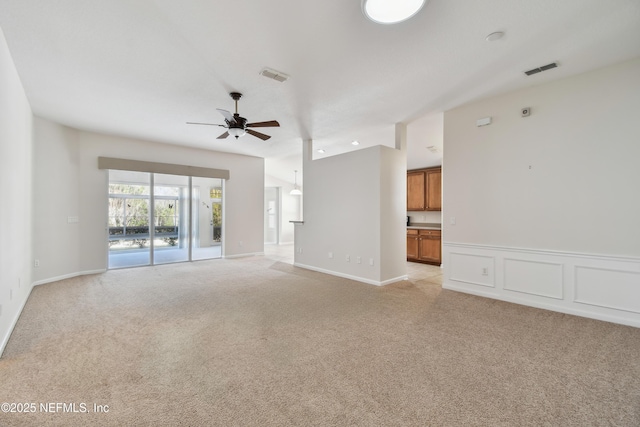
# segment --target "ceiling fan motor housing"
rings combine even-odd
[[[232,92],[228,94],[235,102],[235,113],[232,115],[229,111],[221,109],[217,109],[224,117],[226,126],[222,125],[216,125],[227,128],[227,131],[221,135],[216,139],[224,139],[231,135],[237,139],[247,133],[251,135],[266,141],[266,140],[270,139],[270,136],[247,128],[260,127],[280,127],[279,123],[275,120],[260,122],[247,123],[247,119],[239,115],[238,110],[238,101],[242,96],[242,94],[238,92]],[[192,124],[211,125],[216,126],[215,124],[207,123],[187,122],[187,124]]]

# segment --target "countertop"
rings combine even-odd
[[[406,229],[422,229],[437,230],[441,230],[441,224],[437,223],[412,223],[406,227],[408,228]]]

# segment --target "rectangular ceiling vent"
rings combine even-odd
[[[524,73],[528,76],[544,71],[555,68],[559,65],[555,62],[546,65],[526,71]]]
[[[261,75],[277,81],[280,82],[284,82],[290,78],[287,74],[268,68],[263,68],[260,72],[259,74]]]

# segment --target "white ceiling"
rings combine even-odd
[[[311,138],[330,155],[352,149],[351,140],[360,140],[360,148],[378,144],[392,145],[395,122],[408,123],[482,97],[553,80],[640,56],[640,0],[432,0],[412,19],[396,25],[373,24],[362,15],[360,0],[324,0],[315,2],[295,0],[109,0],[64,0],[54,1],[0,0],[0,23],[34,113],[72,127],[156,141],[264,157],[268,173],[292,182],[294,168],[300,170],[302,139]],[[185,125],[186,121],[224,123],[216,108],[233,111],[232,90],[244,93],[238,111],[250,121],[278,120],[282,127],[258,129],[273,136],[267,143],[248,135],[240,139],[215,140],[223,128]],[[281,84],[258,74],[265,65],[291,75],[290,80]],[[526,78],[523,71],[558,60],[559,68]],[[493,31],[505,31],[505,38],[491,43],[484,38]]]

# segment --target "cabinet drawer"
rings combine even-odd
[[[408,229],[407,231],[407,235],[418,235],[418,230],[416,229]]]
[[[429,236],[440,237],[441,235],[441,230],[416,230],[419,231],[419,236]]]

